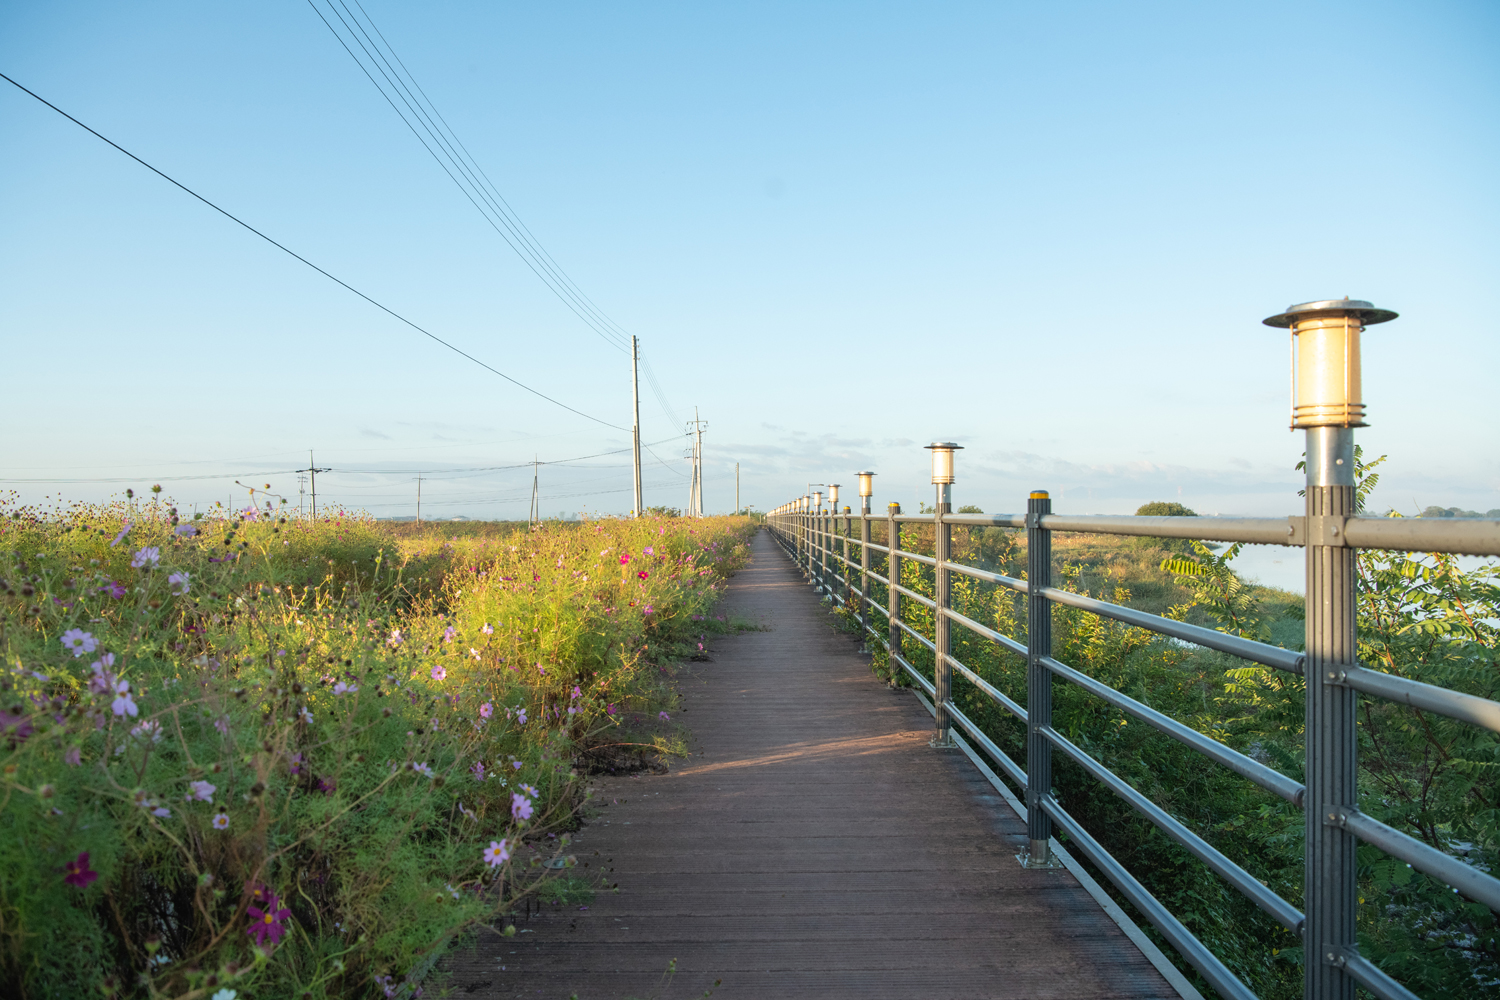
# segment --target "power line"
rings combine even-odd
[[[581,320],[610,345],[621,351],[628,351],[628,336],[594,306],[544,250],[496,191],[494,198],[478,178],[483,172],[453,148],[463,146],[363,7],[356,2],[359,9],[419,93],[426,99],[426,108],[343,0],[337,2],[349,16],[347,20],[334,6],[333,0],[325,0],[331,12],[392,91],[388,93],[313,0],[307,1],[346,51],[447,175],[530,269]],[[407,108],[410,118],[396,104],[397,99]],[[434,116],[447,127],[446,132],[433,121]],[[431,141],[431,145],[418,130],[418,125]],[[443,151],[442,157],[434,146]]]
[[[541,392],[494,368],[427,330],[328,272],[145,161],[11,78],[0,72],[0,77],[14,86],[214,210],[413,329],[520,388],[542,399],[589,420],[611,428],[623,431],[627,429],[580,411]]]

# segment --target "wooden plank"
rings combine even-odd
[[[681,681],[694,756],[661,775],[598,778],[595,811],[575,841],[575,854],[620,891],[601,893],[589,907],[549,906],[513,939],[486,938],[447,964],[455,996],[608,998],[701,995],[718,979],[715,998],[737,998],[1176,998],[1171,988],[1067,871],[1023,871],[1013,857],[1025,844],[1025,828],[962,753],[930,749],[931,720],[907,692],[892,692],[874,678],[850,638],[830,628],[827,614],[766,533],[759,535],[751,565],[731,581],[725,608],[762,621],[772,630],[714,639],[714,663],[701,665]],[[677,959],[677,981],[666,985],[662,973]]]

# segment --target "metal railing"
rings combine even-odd
[[[1255,994],[1116,860],[1052,795],[1052,755],[1058,751],[1112,791],[1288,930],[1304,939],[1307,1000],[1353,999],[1355,982],[1382,1000],[1418,1000],[1415,995],[1359,953],[1355,939],[1356,841],[1364,841],[1451,886],[1463,895],[1500,912],[1500,880],[1368,816],[1357,809],[1355,692],[1384,698],[1500,732],[1500,703],[1364,667],[1356,661],[1353,555],[1357,549],[1500,556],[1500,521],[1363,518],[1354,516],[1353,453],[1346,429],[1310,435],[1307,515],[1285,519],[1059,515],[1045,492],[1031,493],[1024,515],[953,514],[943,486],[934,513],[912,516],[892,503],[885,518],[872,517],[864,490],[859,514],[796,502],[767,515],[769,529],[820,591],[856,604],[862,629],[888,651],[890,661],[931,697],[936,708],[935,746],[951,746],[950,727],[960,728],[1024,793],[1030,847],[1023,865],[1053,868],[1048,846],[1054,827],[1064,832],[1223,997],[1253,1000]],[[1057,531],[1273,544],[1306,548],[1306,652],[1298,652],[1158,616],[1053,587],[1050,536]],[[1051,606],[1068,606],[1306,678],[1306,786],[1052,657]],[[1303,913],[1052,727],[1052,678],[1061,678],[1304,810],[1305,852]],[[1024,594],[1027,607],[1027,643],[1000,633],[950,607],[949,583],[954,573]],[[953,526],[1024,528],[1027,540],[1027,580],[951,561]],[[1024,707],[953,656],[949,629],[954,624],[1027,659]],[[1018,764],[953,702],[950,689],[954,671],[1025,726],[1025,764]],[[934,556],[902,549],[902,527],[913,523],[933,526]],[[906,559],[933,568],[933,597],[903,586],[901,565]],[[933,637],[928,638],[902,620],[901,602],[912,601],[932,611]],[[910,640],[933,654],[934,674],[927,678],[902,652]],[[885,522],[887,546],[872,541],[872,523]],[[886,556],[885,577],[872,568],[872,555]],[[885,587],[884,607],[872,595],[872,581]],[[884,633],[872,623],[872,610],[885,619]]]

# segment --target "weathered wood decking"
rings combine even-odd
[[[1174,997],[1178,996],[1068,871],[1023,871],[1014,858],[1024,844],[1024,827],[962,752],[929,749],[932,719],[908,691],[894,692],[876,680],[848,637],[837,633],[795,569],[764,531],[755,542],[753,564],[733,580],[725,603],[730,611],[760,620],[771,630],[715,640],[714,659],[683,679],[682,687],[695,755],[663,775],[599,779],[596,801],[609,804],[577,836],[574,852],[596,872],[601,861],[620,893],[603,892],[588,908],[550,906],[512,939],[487,938],[452,964],[457,996],[566,998],[699,997],[718,979],[715,998],[1069,998]],[[662,973],[675,957],[678,976],[663,993]]]

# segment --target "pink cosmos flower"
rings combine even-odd
[[[533,815],[534,810],[532,802],[524,796],[518,793],[513,793],[511,811],[514,819],[527,820]]]
[[[650,546],[643,547],[643,553],[646,555],[654,555],[654,548]]]
[[[80,888],[86,887],[98,878],[98,874],[90,869],[89,852],[81,852],[75,860],[67,863],[65,867],[65,883]]]
[[[110,547],[117,547],[124,539],[130,531],[132,527],[132,522],[126,521],[114,540],[110,543]]]
[[[80,748],[75,746],[68,749],[64,756],[65,763],[71,766],[81,766],[81,753]]]
[[[612,716],[616,714],[617,708],[614,703],[611,703],[606,706],[606,711],[608,715]]]
[[[642,570],[637,572],[637,578],[643,581],[649,578],[650,575],[648,571]]]
[[[343,681],[339,681],[333,687],[332,691],[335,696],[340,696],[346,693],[353,693],[359,690],[357,685],[347,683]]]
[[[659,719],[665,721],[670,721],[670,715],[665,711],[661,711],[659,714]]]
[[[509,859],[510,855],[509,845],[507,840],[491,841],[489,847],[485,849],[482,856],[484,862],[494,869]]]
[[[629,563],[631,556],[628,553],[620,555],[619,562],[622,566]]]
[[[446,677],[446,668],[442,665],[437,665],[431,668],[431,677],[437,681],[443,681]]]
[[[526,709],[522,708],[517,711],[517,718],[519,723],[523,725],[527,723],[527,714]],[[521,765],[517,764],[517,768]]]
[[[271,893],[264,907],[251,906],[247,907],[247,914],[253,921],[246,933],[256,940],[258,946],[264,947],[268,937],[273,945],[279,942],[286,933],[284,922],[291,917],[291,910],[281,907],[279,898]]]
[[[445,628],[443,639],[444,643],[451,643],[456,635],[456,630],[450,626]]]
[[[168,576],[168,582],[174,594],[183,595],[187,593],[189,589],[189,574],[185,572],[174,572]]]
[[[197,528],[190,524],[180,524],[174,530],[175,534],[185,537],[194,537],[197,533]]]
[[[486,770],[482,761],[477,761],[469,768],[474,775],[476,780],[481,781],[485,779]]]
[[[493,634],[494,630],[492,626],[488,622],[481,627],[481,632],[486,635]]]
[[[99,588],[100,592],[105,593],[112,598],[117,599],[123,598],[126,595],[127,591],[124,585],[114,580],[110,580],[103,586]]]
[[[67,631],[63,634],[60,641],[77,658],[94,651],[98,645],[97,640],[91,634],[75,627]]]
[[[654,608],[651,604],[646,604],[643,609],[643,614],[650,615],[654,613]]]
[[[230,824],[230,819],[227,813],[220,812],[213,817],[212,824],[213,828],[217,830],[224,830],[228,828]]]
[[[136,717],[140,712],[129,691],[129,681],[120,680],[113,683],[113,690],[116,696],[113,700],[111,707],[114,715],[122,717],[126,715]]]
[[[523,763],[518,760],[513,760],[512,765],[515,770],[519,770],[523,767]]]
[[[571,696],[573,699],[577,699],[581,697],[581,688],[575,685],[572,691]]]
[[[160,548],[155,546],[148,546],[140,549],[135,553],[130,564],[132,568],[138,569],[156,565],[160,559]]]
[[[400,628],[396,628],[391,631],[390,636],[387,641],[388,645],[394,647],[400,645],[405,641]]]
[[[485,702],[479,708],[479,715],[483,718],[487,719],[491,717],[493,713],[493,707],[491,703]]]
[[[216,786],[206,781],[199,780],[190,783],[189,790],[185,798],[186,801],[211,801],[212,797],[216,790]]]

